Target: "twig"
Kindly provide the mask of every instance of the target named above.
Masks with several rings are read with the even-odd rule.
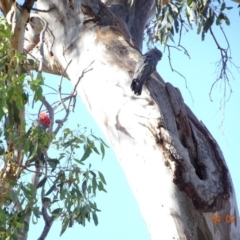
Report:
[[[171,52],[170,48],[174,48],[178,50],[179,51],[181,51],[181,49],[178,49],[180,48],[174,46],[166,45],[168,49],[168,54],[169,64],[172,71],[172,72],[176,72],[178,74],[183,78],[185,82],[185,86],[188,91],[193,102],[194,102],[194,100],[191,93],[190,89],[188,88],[187,81],[185,77],[186,76],[184,76],[179,72],[173,68],[171,60]]]
[[[46,84],[43,85],[51,89],[57,93],[59,92],[54,88]]]
[[[67,111],[67,108],[65,104],[62,99],[62,95],[61,91],[62,87],[63,75],[65,72],[66,74],[66,71],[69,65],[70,65],[72,61],[71,59],[64,70],[63,74],[62,73],[60,80],[58,90],[60,103],[61,103],[66,111]]]
[[[190,59],[191,59],[189,54],[186,48],[181,45],[182,31],[184,25],[184,21],[181,16],[180,14],[180,23],[181,23],[179,36],[178,45],[180,47],[184,50],[184,54],[188,56],[189,58]],[[185,28],[186,30],[186,27]]]
[[[48,215],[47,210],[48,206],[49,208],[49,203],[48,201],[43,199],[42,213],[44,221],[45,221],[45,225],[43,231],[41,235],[38,239],[39,240],[44,240],[48,234],[51,228],[54,218],[54,217]]]
[[[227,66],[228,61],[230,61],[231,56],[228,55],[228,51],[230,47],[228,41],[227,42],[227,48],[222,48],[218,42],[212,30],[212,28],[210,28],[210,33],[213,38],[214,41],[216,45],[219,50],[221,55],[221,59],[218,64],[218,66],[221,65],[221,69],[219,75],[212,85],[210,89],[209,96],[210,100],[213,101],[211,96],[213,88],[217,82],[221,79],[225,80],[225,84],[226,86],[226,81],[230,87],[229,80],[227,72],[228,69]],[[224,88],[224,100],[226,96],[226,88]],[[226,36],[224,33],[225,38],[226,40]],[[231,94],[232,90],[230,93]],[[230,88],[231,90],[231,87]]]
[[[84,74],[92,70],[92,68],[87,70],[87,68],[89,68],[92,64],[94,61],[94,59],[84,71],[83,69],[83,71],[74,87],[74,88],[70,96],[70,98],[67,108],[66,107],[65,112],[66,112],[64,118],[60,119],[58,119],[54,122],[58,124],[56,128],[53,133],[56,135],[60,129],[62,127],[64,122],[67,121],[68,115],[69,117],[71,103],[73,98],[76,98],[76,89],[81,79],[83,78]],[[74,101],[73,108],[74,110],[75,104],[75,103]]]

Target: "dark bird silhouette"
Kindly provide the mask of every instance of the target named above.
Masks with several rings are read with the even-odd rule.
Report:
[[[154,48],[149,51],[142,56],[136,66],[131,86],[132,91],[137,95],[141,95],[142,89],[143,84],[146,82],[154,70],[156,70],[156,67],[159,60],[161,60],[162,56],[162,52],[156,48]]]

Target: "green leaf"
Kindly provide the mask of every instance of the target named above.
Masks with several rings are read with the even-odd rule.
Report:
[[[96,227],[98,224],[98,218],[95,212],[93,212],[92,215],[93,220]]]
[[[38,148],[38,142],[35,142],[33,149],[27,161],[30,161],[31,162],[35,156],[37,152]]]
[[[36,188],[39,188],[45,185],[46,181],[47,181],[47,177],[45,177],[38,183]]]
[[[46,196],[50,194],[52,191],[53,193],[53,189],[54,191],[56,187],[55,183],[54,185],[52,185],[50,189],[49,189],[45,195]]]
[[[105,155],[105,149],[103,144],[101,142],[100,144],[100,148],[102,155],[102,161]]]
[[[41,214],[40,209],[39,211],[39,207],[34,207],[33,208],[32,207],[33,213],[36,218],[40,218]]]
[[[214,13],[210,8],[209,13],[209,18],[208,16],[207,20],[204,25],[203,30],[206,34],[207,32],[212,25],[214,21]]]
[[[85,179],[82,184],[82,192],[85,194],[87,187],[87,181]]]
[[[93,149],[95,153],[100,154],[97,148],[95,146],[91,149]]]
[[[89,172],[94,176],[92,177],[96,177],[96,174],[92,171],[90,170]]]
[[[27,232],[29,231],[29,223],[26,221],[24,221],[24,231]]]
[[[59,163],[59,160],[57,159],[48,159],[47,162],[50,166],[52,169],[52,173],[54,171]]]
[[[225,15],[225,21],[228,26],[230,25],[230,21],[228,17]]]
[[[64,187],[60,192],[60,200],[63,200],[64,199],[66,194],[67,194],[67,191]],[[61,187],[60,186],[60,188],[61,188]]]
[[[197,34],[200,34],[202,28],[202,24],[201,21],[198,25],[197,32]]]
[[[82,161],[83,161],[87,159],[90,155],[92,151],[91,150],[89,147],[87,147],[81,159],[79,160]]]
[[[89,210],[89,206],[86,205],[82,207],[81,212],[82,216],[85,217],[86,217],[87,213],[88,215]]]
[[[216,23],[216,25],[218,25],[222,23],[224,20],[225,22],[228,26],[230,25],[230,21],[228,17],[223,13],[221,12],[217,18]]]
[[[179,29],[179,23],[177,19],[174,19],[174,25],[176,33],[178,33]]]
[[[68,141],[63,143],[62,145],[64,148],[65,149],[70,146],[74,144],[73,143],[77,142],[76,141],[76,139],[75,138],[68,140]]]
[[[92,134],[90,135],[97,140],[99,140],[99,138]]]
[[[5,150],[3,146],[1,144],[0,149],[0,155],[3,155],[5,152]]]
[[[33,198],[32,194],[30,190],[26,188],[22,185],[21,188],[25,196],[29,201],[33,199]]]
[[[90,200],[89,202],[89,206],[95,211],[101,212],[97,207],[96,203],[94,202],[93,204]]]
[[[205,37],[205,31],[202,31],[202,41],[204,41]]]
[[[69,222],[69,227],[68,225],[69,228],[73,227],[74,221],[74,215],[73,213],[70,217]]]
[[[69,219],[66,217],[65,217],[62,223],[62,228],[60,234],[61,237],[62,235],[66,230],[67,227],[69,223]]]
[[[75,186],[74,190],[75,194],[75,196],[80,197],[82,197],[82,195],[77,184],[73,183],[74,187]]]
[[[37,218],[34,217],[36,216],[32,215],[32,222],[35,226],[38,222]],[[36,219],[36,221],[34,220]]]
[[[75,158],[73,160],[79,164],[84,165],[85,165],[83,162]]]
[[[6,63],[0,62],[0,72],[4,69],[6,65],[4,64]]]
[[[99,177],[104,184],[106,185],[106,182],[103,174],[99,171],[98,170]]]
[[[43,91],[41,87],[39,87],[35,90],[34,99],[36,101],[40,100],[40,99],[42,96]]]
[[[104,187],[101,181],[99,181],[98,186],[99,191],[102,191],[107,192],[104,188]]]
[[[62,212],[62,208],[58,208],[54,209],[51,213],[53,216],[57,216],[61,214]]]
[[[226,5],[225,1],[224,3],[223,1],[221,5],[220,11],[223,11],[225,9]]]
[[[97,182],[95,177],[93,177],[92,180],[92,185],[94,196],[96,194]]]
[[[99,139],[105,147],[109,148],[109,147],[100,137]]]
[[[34,60],[30,59],[27,59],[27,64],[31,66],[34,66]]]

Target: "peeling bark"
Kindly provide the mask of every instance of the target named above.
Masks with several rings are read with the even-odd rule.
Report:
[[[136,64],[141,55],[140,51],[142,44],[144,28],[154,8],[154,1],[133,1],[132,6],[125,1],[105,1],[106,5],[97,0],[68,1],[64,3],[57,0],[37,0],[37,6],[41,9],[48,9],[53,3],[56,7],[50,12],[37,14],[48,22],[48,30],[45,34],[44,49],[44,66],[54,74],[61,74],[67,66],[66,74],[73,84],[77,83],[83,71],[91,66],[92,70],[85,74],[77,88],[78,94],[102,129],[116,153],[139,205],[140,210],[153,240],[166,239],[212,239],[217,240],[240,239],[239,217],[233,185],[224,159],[218,145],[204,125],[199,121],[185,104],[179,90],[175,88],[169,83],[165,83],[157,73],[153,73],[151,78],[143,89],[142,95],[138,97],[133,94],[130,89],[131,78]],[[32,31],[26,31],[25,50],[37,61],[39,57],[39,44],[38,35],[41,30],[34,27],[30,21],[27,27]],[[218,214],[223,216],[234,215],[235,219],[234,223],[224,224],[214,224],[211,220],[212,214]],[[39,20],[36,14],[34,22]]]

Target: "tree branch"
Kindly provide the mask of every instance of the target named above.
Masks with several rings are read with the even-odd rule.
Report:
[[[128,17],[128,21],[126,22],[131,33],[131,37],[133,38],[134,42],[140,51],[142,48],[142,42],[144,31],[146,28],[146,26],[150,19],[154,17],[155,9],[155,1],[153,0],[133,0],[132,4],[129,9]]]
[[[39,240],[44,240],[47,236],[52,226],[53,221],[54,219],[53,217],[48,215],[47,209],[49,206],[49,201],[47,199],[43,199],[42,213],[44,221],[45,221],[45,225],[43,231],[41,235],[38,239]]]
[[[221,26],[220,27],[220,28],[223,33],[225,39],[227,43],[227,47],[226,48],[222,48],[219,43],[213,32],[212,28],[210,28],[210,33],[216,45],[220,52],[221,58],[217,64],[217,68],[220,68],[220,72],[217,77],[217,78],[213,83],[210,90],[209,95],[211,101],[213,101],[211,96],[213,88],[216,84],[218,81],[222,79],[224,82],[224,88],[223,103],[220,105],[224,107],[226,103],[229,99],[231,95],[232,91],[228,74],[228,70],[231,73],[228,68],[228,62],[232,63],[231,58],[231,52],[229,43],[227,38]],[[227,91],[226,86],[228,85],[230,92],[228,98],[227,97]]]
[[[193,102],[194,102],[190,89],[188,88],[187,81],[184,75],[183,75],[179,72],[173,68],[171,58],[171,52],[170,48],[173,48],[179,50],[177,51],[181,51],[182,50],[177,47],[173,46],[171,46],[167,44],[166,47],[167,45],[168,50],[168,54],[169,64],[172,71],[173,72],[175,72],[183,78],[185,83],[185,86],[189,93]],[[184,52],[189,58],[190,58],[189,54]],[[180,47],[182,47],[184,49],[181,45]]]
[[[4,0],[0,0],[0,9],[5,17],[6,17],[7,14],[10,10],[13,3],[14,2],[15,2],[14,0],[10,0],[8,1]]]
[[[92,68],[90,69],[88,69],[92,64],[94,61],[92,61],[89,65],[82,73],[78,79],[77,83],[76,83],[72,92],[70,96],[69,102],[67,108],[64,103],[65,108],[64,106],[65,112],[65,117],[62,119],[58,119],[55,121],[58,125],[56,129],[54,130],[54,134],[56,135],[62,126],[65,121],[67,121],[68,115],[69,117],[70,109],[71,101],[76,98],[77,92],[76,90],[79,83],[82,78],[83,78],[84,74],[92,70]],[[75,104],[75,103],[74,103],[73,108],[74,110]],[[68,66],[70,63],[66,66],[68,67]],[[65,70],[66,71],[67,67]],[[61,88],[60,89],[61,91]]]
[[[23,8],[28,10],[29,14],[32,9],[32,7],[34,4],[35,0],[25,0],[22,6]]]

